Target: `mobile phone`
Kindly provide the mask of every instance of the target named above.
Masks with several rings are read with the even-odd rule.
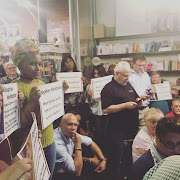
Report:
[[[141,103],[142,100],[140,98],[137,100],[136,101],[137,104]]]

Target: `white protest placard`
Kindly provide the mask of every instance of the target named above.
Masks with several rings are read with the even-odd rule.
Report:
[[[63,83],[64,79],[68,84],[69,87],[65,93],[83,92],[83,83],[81,77],[82,79],[82,72],[66,72],[64,73],[56,73],[56,78],[57,80],[61,80]]]
[[[172,94],[170,92],[171,90],[170,83],[167,81],[164,82],[159,84],[153,84],[153,87],[156,93],[155,93],[152,95],[150,100],[153,101],[164,100],[168,100],[172,99]]]
[[[31,128],[30,132],[24,145],[20,151],[17,155],[20,159],[27,158],[31,159],[32,161],[32,170],[30,173],[32,177],[31,179],[36,180],[49,180],[50,174],[50,172],[48,166],[41,143],[40,139],[38,137],[38,130],[36,118],[35,113],[32,113],[32,114],[34,121]]]
[[[19,112],[18,95],[18,88],[16,83],[11,83],[13,84],[4,84],[3,86],[4,90],[2,94],[3,94],[3,116],[4,134],[4,138],[6,138],[16,130],[19,128],[20,128],[20,116]]]
[[[112,80],[113,75],[111,75],[107,76],[98,78],[91,79],[92,86],[93,92],[94,90],[93,99],[100,98],[101,96],[101,92],[104,86]]]
[[[39,100],[41,116],[42,129],[46,128],[48,126],[55,120],[60,117],[64,114],[64,96],[62,88],[62,81],[57,81],[59,82],[56,82],[39,86],[38,86],[41,91],[42,95]]]

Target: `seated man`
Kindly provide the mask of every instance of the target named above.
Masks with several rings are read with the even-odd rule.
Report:
[[[180,154],[180,124],[173,118],[162,118],[158,123],[156,129],[156,141],[152,144],[151,148],[138,159],[136,161],[132,166],[131,171],[130,171],[128,180],[139,180],[143,179],[143,177],[149,169],[166,157],[173,155],[177,155]]]
[[[95,170],[96,172],[100,173],[105,170],[106,166],[106,159],[102,153],[100,149],[92,139],[86,136],[81,135],[76,132],[78,127],[79,123],[76,116],[71,113],[68,113],[63,116],[59,127],[54,130],[54,135],[56,147],[56,161],[54,173],[54,179],[58,178],[64,175],[71,175],[80,176],[82,171],[83,163],[82,151],[81,144],[83,144],[87,146],[90,146],[90,148],[97,158],[86,158],[85,160],[91,162],[89,163],[96,164],[96,167],[97,166]],[[72,158],[73,152],[73,150],[75,150],[74,159]]]
[[[165,116],[166,117],[172,117],[179,121],[180,121],[180,99],[178,98],[172,101],[172,107],[171,105],[172,111]]]

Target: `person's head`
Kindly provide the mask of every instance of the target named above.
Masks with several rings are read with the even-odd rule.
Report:
[[[108,68],[107,74],[110,75],[114,75],[114,68],[117,66],[115,64],[111,64]]]
[[[172,106],[171,106],[173,113],[174,111],[175,116],[180,116],[180,100],[178,97],[176,100],[175,98],[172,102]]]
[[[146,65],[146,60],[145,56],[141,55],[137,55],[139,56],[134,56],[133,59],[133,64],[132,62],[133,70],[138,73],[144,72],[144,69]]]
[[[74,114],[77,118],[77,119],[80,124],[81,118],[80,112],[79,112],[75,110],[72,110],[68,112]]]
[[[164,117],[164,115],[161,111],[160,109],[152,108],[151,108],[145,113],[144,117],[146,125],[147,128],[149,133],[151,134],[149,135],[155,136],[156,132],[156,127],[159,120]]]
[[[93,78],[97,78],[101,77],[106,76],[106,72],[104,67],[102,66],[104,65],[98,65],[93,67],[92,76]]]
[[[167,118],[165,117],[160,120],[159,121],[156,128],[156,142],[158,151],[166,157],[168,156],[180,154],[180,125],[177,120],[176,120],[173,118]]]
[[[151,80],[152,84],[157,84],[161,83],[161,80],[160,73],[156,71],[152,71],[154,72],[151,72]]]
[[[21,77],[28,80],[38,79],[41,77],[42,67],[42,62],[41,57],[39,53],[39,50],[37,46],[33,41],[26,39],[21,39],[14,45],[12,53],[13,60],[14,64],[18,67],[21,73]]]
[[[114,78],[117,82],[123,86],[125,86],[127,84],[129,77],[131,73],[131,71],[130,64],[128,62],[122,61],[118,63],[114,69]]]
[[[74,132],[76,132],[79,125],[79,123],[76,116],[75,115],[71,113],[66,113],[68,114],[65,114],[62,118],[60,125],[60,127],[63,133],[67,138],[71,138],[72,137]]]
[[[17,73],[17,68],[14,64],[13,62],[7,62],[5,65],[5,69],[7,76],[15,76]]]
[[[61,66],[61,72],[77,72],[78,70],[77,71],[77,67],[75,63],[75,62],[71,56],[69,55],[70,56],[66,56],[62,59]]]

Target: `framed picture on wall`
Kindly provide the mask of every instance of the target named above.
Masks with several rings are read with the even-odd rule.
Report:
[[[0,26],[0,42],[3,43],[7,43],[8,41],[8,28],[5,26]]]
[[[9,46],[13,46],[17,40],[19,40],[21,37],[21,28],[20,24],[16,24],[14,25],[9,25],[8,28],[8,42]]]

